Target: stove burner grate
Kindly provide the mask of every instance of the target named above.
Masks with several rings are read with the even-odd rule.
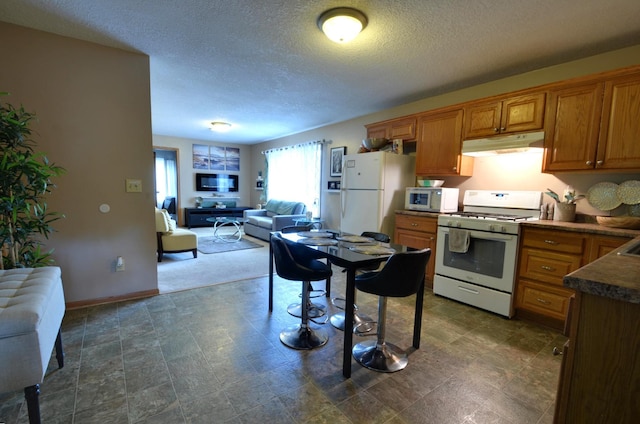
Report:
[[[517,222],[518,221],[525,221],[531,219],[531,216],[521,215],[504,214],[496,213],[474,212],[458,212],[454,213],[451,213],[450,216],[467,218],[484,219],[490,220],[511,221]]]

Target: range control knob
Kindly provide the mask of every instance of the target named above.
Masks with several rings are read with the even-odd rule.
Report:
[[[489,230],[493,232],[502,232],[502,233],[506,232],[506,228],[502,225],[492,224],[490,225],[489,226]]]

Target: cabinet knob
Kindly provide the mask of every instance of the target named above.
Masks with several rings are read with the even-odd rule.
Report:
[[[541,268],[547,271],[554,271],[555,269],[555,268],[548,266],[545,265],[541,266]]]
[[[538,298],[537,297],[536,301],[543,304],[547,305],[551,304],[551,302],[544,299]]]
[[[457,171],[457,167],[454,166],[452,169],[454,172]]]
[[[500,130],[500,132],[504,131],[507,129],[505,127],[501,127]]]
[[[557,242],[553,240],[551,240],[545,239],[544,242],[548,244],[554,245],[558,245],[558,242]]]
[[[602,166],[604,162],[602,161],[604,160],[599,160],[597,161],[596,162],[596,166]]]
[[[498,131],[499,133],[500,129],[496,127],[496,128],[493,129],[493,131],[497,133]]]
[[[592,164],[592,161],[586,161],[586,165],[589,166],[593,165]]]
[[[556,356],[561,355],[564,353],[557,348],[558,347],[553,347],[552,352],[553,355]]]

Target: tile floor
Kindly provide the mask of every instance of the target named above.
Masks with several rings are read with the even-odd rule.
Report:
[[[393,374],[376,373],[353,363],[352,379],[346,380],[341,375],[342,333],[328,324],[324,326],[331,336],[327,345],[311,351],[295,351],[282,345],[277,336],[282,329],[299,321],[286,313],[287,305],[296,301],[301,284],[276,279],[274,313],[267,312],[267,279],[260,278],[161,295],[151,298],[67,311],[63,324],[66,367],[58,371],[52,362],[41,391],[41,410],[44,423],[157,423],[441,423],[551,423],[560,359],[551,354],[553,346],[562,346],[566,339],[556,332],[520,321],[507,319],[426,293],[421,348],[411,353],[407,369]],[[387,340],[404,348],[411,346],[414,297],[389,300]],[[0,423],[28,423],[22,392],[0,394]],[[377,297],[360,292],[356,295],[362,312],[375,317]],[[333,296],[343,294],[344,274],[334,267]]]

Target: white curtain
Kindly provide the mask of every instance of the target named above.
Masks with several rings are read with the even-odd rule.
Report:
[[[156,203],[160,206],[167,196],[177,197],[177,163],[173,158],[167,157],[163,157],[163,153],[157,152],[156,155],[156,165],[155,169],[156,173],[155,179],[156,185],[156,197],[157,195]]]
[[[272,199],[296,201],[300,201],[306,204],[308,210],[312,211],[314,217],[319,217],[320,211],[320,198],[322,155],[324,141],[316,141],[302,144],[269,150],[264,152],[267,162],[265,190],[266,194],[266,200]]]

